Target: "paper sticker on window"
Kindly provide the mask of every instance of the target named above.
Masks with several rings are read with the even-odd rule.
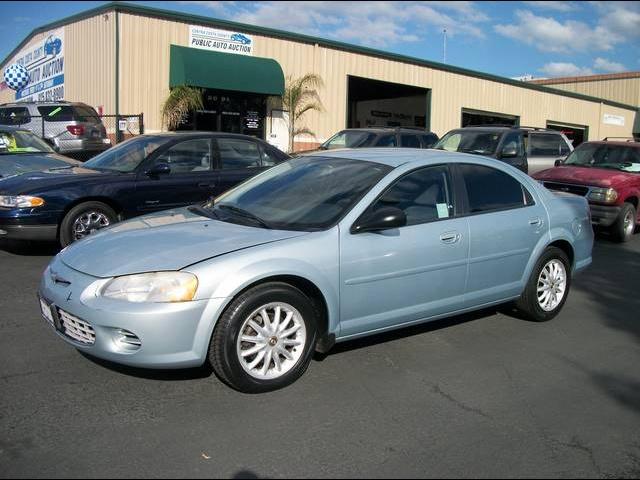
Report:
[[[440,219],[449,217],[449,208],[447,204],[445,203],[440,203],[436,204],[438,216]]]

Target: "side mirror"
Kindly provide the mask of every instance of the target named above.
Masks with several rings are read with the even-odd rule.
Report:
[[[381,231],[391,229],[403,227],[407,224],[406,214],[400,209],[393,207],[386,207],[378,210],[361,218],[354,224],[350,230],[352,234]]]
[[[566,160],[566,157],[562,157],[555,160],[554,165],[555,167],[560,166],[564,164]]]
[[[514,158],[518,156],[518,152],[517,147],[508,147],[502,150],[500,157],[503,158]]]
[[[159,163],[145,173],[149,176],[157,176],[169,174],[171,173],[171,168],[169,164],[163,163]]]

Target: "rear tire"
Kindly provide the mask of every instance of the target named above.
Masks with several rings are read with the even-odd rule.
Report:
[[[529,320],[540,322],[551,320],[560,312],[568,296],[571,283],[571,264],[565,252],[556,247],[548,247],[543,253],[537,262],[522,295],[516,302],[516,307]]]
[[[629,241],[635,232],[637,213],[635,207],[629,203],[624,203],[616,221],[611,227],[612,238],[617,242],[621,243]]]
[[[317,313],[308,297],[298,289],[282,282],[269,282],[249,289],[232,301],[218,321],[213,333],[208,354],[211,365],[220,379],[233,388],[244,393],[259,393],[280,389],[296,381],[306,370],[312,358],[317,332]]]
[[[75,206],[66,214],[60,225],[59,238],[61,246],[65,247],[78,240],[100,229],[105,228],[117,222],[118,218],[116,212],[109,206],[101,202],[93,201],[89,201]]]

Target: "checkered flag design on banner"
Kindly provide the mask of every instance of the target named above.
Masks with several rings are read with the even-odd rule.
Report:
[[[4,78],[7,85],[12,89],[17,91],[22,89],[28,85],[29,81],[29,74],[26,68],[18,64],[14,64],[5,69]]]

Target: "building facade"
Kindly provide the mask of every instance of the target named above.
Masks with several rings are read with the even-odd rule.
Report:
[[[518,81],[423,60],[293,33],[115,2],[36,29],[1,63],[2,70],[14,63],[23,64],[29,71],[32,80],[23,90],[15,92],[3,84],[0,88],[0,102],[61,99],[85,102],[104,114],[144,114],[145,132],[163,131],[161,108],[172,87],[183,84],[203,88],[205,108],[187,118],[182,128],[236,132],[258,136],[283,149],[287,146],[287,114],[282,107],[281,97],[287,77],[295,78],[310,73],[318,74],[325,83],[319,90],[324,111],[307,113],[302,122],[316,135],[296,137],[297,149],[313,147],[344,127],[387,126],[411,126],[427,128],[441,136],[449,130],[467,125],[493,123],[580,130],[586,139],[631,136],[635,126],[638,103],[615,100]]]

